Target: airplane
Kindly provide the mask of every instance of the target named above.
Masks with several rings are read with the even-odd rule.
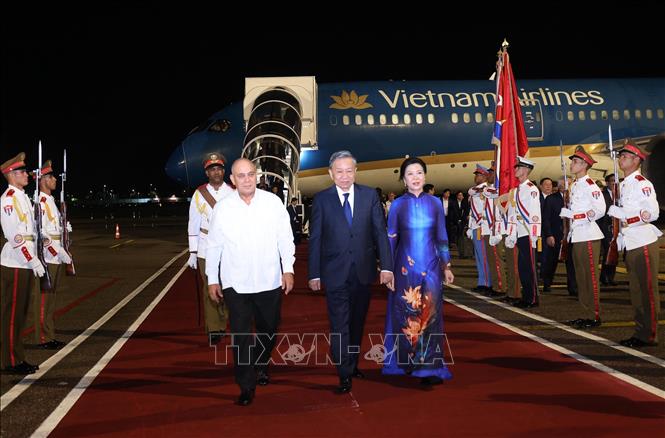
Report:
[[[490,141],[495,122],[495,81],[389,81],[316,84],[314,77],[279,77],[275,78],[247,78],[245,100],[227,106],[191,131],[173,152],[165,167],[166,173],[175,180],[193,187],[205,181],[201,164],[206,153],[220,151],[230,162],[243,155],[257,163],[258,173],[283,182],[287,195],[310,196],[332,184],[328,174],[329,157],[335,150],[349,150],[358,159],[356,182],[399,194],[405,188],[398,178],[400,164],[406,156],[420,156],[428,166],[427,180],[440,193],[446,188],[464,191],[473,184],[473,172],[476,162],[488,166],[495,155]],[[620,79],[517,80],[517,86],[529,147],[529,157],[536,164],[530,178],[537,182],[543,177],[557,179],[562,175],[559,144],[563,144],[565,166],[576,145],[581,144],[599,161],[590,172],[591,178],[600,179],[614,171],[608,149],[608,124],[612,127],[615,147],[629,137],[652,152],[642,169],[655,185],[662,209],[665,195],[665,172],[658,172],[657,165],[665,163],[665,78]]]

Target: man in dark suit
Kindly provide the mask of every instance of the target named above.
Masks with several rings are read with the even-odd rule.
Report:
[[[380,281],[392,290],[394,286],[392,270],[393,264],[382,205],[374,188],[355,184],[356,160],[349,151],[337,151],[330,157],[329,172],[334,185],[316,194],[313,203],[310,224],[308,279],[310,288],[316,292],[325,284],[331,335],[331,352],[337,367],[340,383],[334,392],[346,393],[351,390],[352,378],[362,378],[363,374],[357,367],[365,319],[369,305],[370,295],[369,286],[376,278],[376,259],[380,260]]]
[[[565,187],[564,181],[562,178],[558,183],[559,191],[551,194],[545,198],[542,216],[543,260],[543,276],[544,292],[549,292],[558,264],[562,238],[563,238],[563,220],[559,215],[564,205],[564,198],[563,198]],[[577,289],[575,277],[575,270],[572,258],[572,254],[568,254],[566,261],[567,284],[569,295],[577,296]]]
[[[612,191],[615,183],[615,178],[614,174],[610,174],[605,177],[606,186],[601,190],[606,204],[606,214],[597,221],[597,223],[602,232],[604,237],[601,241],[601,254],[602,266],[600,276],[600,283],[605,286],[610,285],[614,286],[618,284],[614,280],[616,270],[616,266],[612,265],[608,265],[605,263],[612,239],[613,235],[612,225],[613,223],[613,218],[607,214],[609,209],[614,203]]]
[[[290,221],[293,234],[294,238],[294,244],[298,245],[300,243],[302,231],[300,216],[297,209],[297,203],[298,199],[294,197],[291,199],[291,203],[287,207],[287,211],[290,217]]]
[[[460,258],[467,258],[469,255],[469,248],[465,241],[465,227],[468,222],[468,218],[470,207],[462,192],[458,191],[455,196],[455,199],[450,201],[447,219],[449,218],[450,230],[450,241],[456,243]]]

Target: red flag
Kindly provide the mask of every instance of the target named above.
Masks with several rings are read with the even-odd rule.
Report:
[[[514,78],[507,50],[502,50],[498,64],[497,93],[497,99],[495,119],[495,129],[493,134],[492,143],[496,145],[495,158],[497,165],[497,173],[499,194],[505,194],[518,185],[518,181],[515,177],[514,167],[517,160],[517,155],[525,156],[528,151],[528,144],[523,122],[522,114]]]

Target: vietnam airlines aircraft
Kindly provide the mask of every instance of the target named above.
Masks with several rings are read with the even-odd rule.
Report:
[[[256,162],[259,172],[283,181],[289,194],[309,196],[331,184],[327,171],[330,154],[342,148],[351,151],[358,160],[358,183],[401,193],[403,186],[398,180],[398,169],[405,156],[420,156],[428,165],[427,179],[439,193],[445,188],[464,190],[472,185],[475,163],[489,165],[495,152],[490,142],[494,125],[495,81],[364,82],[316,84],[314,77],[286,77],[282,78],[247,78],[244,101],[229,105],[192,130],[175,150],[166,165],[166,172],[172,178],[192,187],[205,181],[201,165],[205,153],[220,151],[231,161],[243,155]],[[517,85],[529,146],[529,157],[537,164],[530,178],[535,181],[546,176],[556,179],[562,175],[559,143],[563,142],[565,164],[576,145],[581,144],[599,161],[590,172],[591,178],[598,179],[614,171],[608,148],[608,124],[612,126],[614,144],[619,145],[628,136],[653,152],[643,171],[655,183],[662,208],[665,197],[665,172],[657,167],[665,165],[665,78],[636,79],[518,80]]]

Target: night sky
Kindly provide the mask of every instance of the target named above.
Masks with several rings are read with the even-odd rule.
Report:
[[[421,22],[432,13],[420,10],[419,18],[396,17],[380,19],[337,10],[329,23],[317,20],[299,25],[253,21],[202,8],[184,13],[144,5],[130,8],[109,6],[103,12],[90,10],[2,11],[0,158],[2,162],[21,151],[28,153],[29,166],[36,166],[36,146],[39,138],[45,144],[45,156],[60,166],[63,147],[68,148],[70,190],[77,194],[106,184],[122,194],[132,187],[143,192],[151,182],[165,195],[179,188],[162,172],[166,158],[192,128],[229,103],[243,99],[244,77],[314,75],[319,83],[365,80],[460,80],[487,79],[493,71],[496,55],[504,36],[511,42],[510,52],[517,84],[521,78],[665,77],[665,35],[662,24],[665,6],[639,6],[637,11],[610,9],[613,20],[600,20],[598,10],[587,14],[559,12],[557,16],[526,16],[503,26],[468,14],[452,14],[434,22]],[[244,31],[230,31],[230,20],[244,26]]]

